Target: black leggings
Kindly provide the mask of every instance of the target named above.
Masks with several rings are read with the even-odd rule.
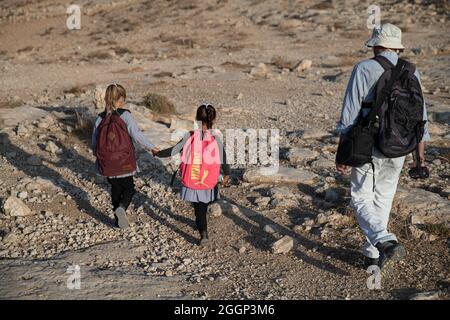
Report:
[[[200,233],[204,231],[207,232],[207,210],[209,203],[195,202],[193,204],[196,218],[196,225],[197,229]]]
[[[111,186],[111,198],[114,211],[120,206],[121,206],[126,210],[129,206],[132,200],[132,198],[135,193],[133,175],[128,177],[118,178],[109,178],[107,179]]]

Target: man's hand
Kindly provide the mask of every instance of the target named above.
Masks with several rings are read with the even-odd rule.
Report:
[[[157,156],[156,155],[160,150],[156,147],[152,149],[151,148],[151,152],[153,156]]]
[[[226,176],[223,176],[222,186],[227,187],[229,186],[229,175],[224,175]]]
[[[338,172],[344,175],[348,174],[348,171],[349,167],[347,165],[339,164],[336,163],[336,168]]]

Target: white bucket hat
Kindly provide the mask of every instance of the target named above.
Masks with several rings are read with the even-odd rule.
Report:
[[[405,49],[401,42],[401,33],[402,33],[401,29],[394,25],[389,23],[385,23],[380,26],[375,27],[372,34],[371,38],[365,43],[366,46],[371,47],[379,46],[390,49]]]

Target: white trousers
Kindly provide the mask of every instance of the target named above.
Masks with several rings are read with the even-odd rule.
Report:
[[[390,213],[400,174],[404,163],[405,157],[393,158],[387,158],[378,150],[374,148],[373,157],[373,162],[375,170],[375,188],[373,188],[374,174],[370,163],[352,169],[350,180],[351,184],[351,205],[356,211],[356,217],[360,227],[366,237],[366,242],[363,247],[363,254],[370,258],[378,258],[379,254],[378,249],[374,246],[379,242],[384,242],[397,239],[394,235],[387,230]]]

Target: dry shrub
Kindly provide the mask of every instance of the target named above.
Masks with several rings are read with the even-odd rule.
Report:
[[[95,51],[90,53],[85,57],[88,59],[96,59],[103,60],[112,58],[112,57],[111,53],[102,51]]]
[[[174,114],[175,112],[175,106],[169,101],[167,97],[158,94],[150,93],[144,97],[143,102],[144,106],[156,113],[161,114]]]
[[[272,64],[278,68],[281,69],[293,69],[297,63],[298,62],[288,60],[280,56],[278,56],[273,58],[272,57],[271,64]]]
[[[85,93],[90,89],[96,88],[94,84],[88,84],[90,85],[80,86],[82,85],[77,85],[68,89],[64,90],[64,94],[70,94],[79,95],[83,93]]]
[[[85,107],[81,107],[75,110],[75,116],[74,133],[78,136],[82,138],[88,138],[92,136],[93,129],[95,122],[96,117],[94,113],[91,112],[89,108]]]
[[[321,10],[334,9],[335,7],[332,0],[327,0],[320,3],[316,4],[309,8],[312,9]]]

